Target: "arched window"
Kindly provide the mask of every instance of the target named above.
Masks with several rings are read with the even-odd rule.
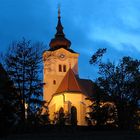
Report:
[[[63,72],[66,72],[66,65],[63,65]]]
[[[62,72],[62,65],[59,65],[59,72]]]
[[[53,80],[53,84],[56,85],[56,80]]]
[[[76,107],[72,106],[71,109],[71,125],[77,125],[77,111]]]

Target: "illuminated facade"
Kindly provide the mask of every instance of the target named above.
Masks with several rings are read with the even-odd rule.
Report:
[[[50,46],[49,50],[48,50],[43,53],[44,69],[44,94],[43,96],[44,100],[48,102],[49,113],[51,122],[55,123],[60,112],[62,109],[68,119],[67,124],[77,123],[75,124],[80,125],[87,125],[86,121],[85,120],[86,113],[88,112],[88,106],[90,105],[90,101],[85,99],[93,94],[93,84],[91,80],[84,79],[80,79],[79,77],[78,68],[78,58],[79,54],[75,52],[70,48],[71,44],[69,40],[65,38],[65,35],[63,31],[63,27],[61,23],[60,11],[59,9],[58,16],[58,23],[56,29],[57,31],[54,38],[51,40],[49,46]],[[76,122],[71,122],[73,121],[72,116]]]

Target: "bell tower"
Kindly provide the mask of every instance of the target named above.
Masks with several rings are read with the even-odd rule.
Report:
[[[69,69],[71,68],[75,74],[76,75],[78,75],[78,58],[79,54],[75,52],[70,48],[71,44],[71,42],[66,38],[64,33],[63,31],[63,27],[61,23],[61,22],[60,7],[58,10],[58,22],[56,28],[56,33],[53,39],[52,38],[49,44],[50,48],[46,51],[43,54],[44,72],[44,83],[43,99],[48,102],[50,102],[53,96],[56,92],[58,88],[65,76]]]

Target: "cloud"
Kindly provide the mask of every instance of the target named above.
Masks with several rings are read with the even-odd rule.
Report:
[[[64,27],[64,31],[67,38],[71,40],[72,44],[72,49],[80,53],[79,63],[81,75],[87,77],[95,72],[88,63],[91,56],[99,47],[103,48],[104,47],[108,48],[108,52],[105,56],[105,59],[110,59],[116,61],[120,58],[125,55],[130,55],[133,57],[139,58],[140,46],[140,16],[139,12],[140,6],[140,0],[87,0],[89,1],[81,0],[50,0],[52,1],[44,0],[22,0],[24,1],[16,0],[0,0],[0,20],[1,18],[0,27],[0,51],[4,51],[10,43],[14,40],[20,40],[23,36],[33,41],[37,40],[42,41],[46,44],[48,44],[52,37],[53,38],[56,31],[55,27],[57,23],[57,7],[60,2],[61,7],[61,11],[62,21]]]
[[[94,30],[92,33],[92,30],[90,34],[89,32],[89,39],[93,40],[97,39],[98,40],[104,40],[111,43],[112,45],[113,43],[113,48],[114,46],[117,50],[124,51],[125,51],[125,47],[124,49],[121,44],[132,44],[133,48],[134,46],[136,50],[140,52],[140,39],[139,41],[140,35],[138,34],[133,34],[124,32],[121,30],[114,28],[113,28],[109,27],[111,28],[106,29],[108,28],[104,29],[100,28],[96,28],[96,32],[94,28]]]
[[[93,81],[97,78],[98,74],[98,66],[96,65],[91,65],[89,64],[89,60],[90,60],[92,55],[96,52],[98,48],[107,48],[107,52],[104,55],[102,59],[103,62],[107,62],[108,60],[116,64],[118,63],[121,58],[125,56],[129,56],[135,59],[140,59],[140,57],[139,53],[135,48],[135,47],[130,44],[121,44],[125,51],[121,51],[116,49],[111,43],[104,40],[95,40],[93,41],[91,46],[90,47],[89,45],[90,49],[89,53],[87,53],[83,51],[82,52],[80,55],[79,60],[79,64],[80,70],[79,68],[80,74],[80,76],[83,77],[92,79]],[[88,48],[87,50],[89,50]]]
[[[111,43],[115,48],[121,51],[125,51],[121,44],[125,43],[126,44],[131,44],[138,52],[140,49],[140,43],[139,39],[140,35],[140,17],[139,13],[140,3],[138,0],[131,1],[133,0],[106,0],[107,1],[101,0],[96,0],[92,2],[91,1],[89,2],[81,1],[79,7],[75,6],[73,10],[68,13],[71,15],[66,18],[70,17],[70,22],[73,27],[78,30],[78,28],[82,32],[84,32],[85,36],[89,36],[89,40],[96,40],[94,39],[102,40],[106,40],[106,41]],[[79,3],[75,2],[75,5]]]

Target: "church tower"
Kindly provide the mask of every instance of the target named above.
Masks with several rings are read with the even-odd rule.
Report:
[[[64,123],[69,125],[73,124],[82,125],[87,125],[85,118],[86,114],[87,111],[88,113],[88,107],[91,103],[85,99],[90,96],[93,92],[93,82],[90,80],[85,79],[81,79],[79,78],[78,69],[78,58],[79,54],[73,51],[70,47],[71,47],[71,43],[65,36],[61,22],[60,9],[58,11],[58,21],[56,29],[56,33],[53,39],[51,40],[49,45],[50,47],[48,50],[43,53],[44,71],[44,88],[43,99],[48,103],[49,115],[51,122],[51,123],[56,124],[59,119],[59,117],[64,115],[60,115],[62,112],[66,115],[64,116],[67,121]]]
[[[62,80],[68,71],[70,67],[74,72],[77,76],[78,74],[78,58],[79,54],[70,49],[71,43],[68,39],[67,40],[63,31],[63,27],[61,23],[60,10],[59,8],[58,13],[58,22],[57,24],[55,37],[51,40],[49,45],[50,47],[51,48],[43,53],[44,69],[44,84],[45,82],[44,89],[44,100],[47,100],[45,101],[50,102],[51,99],[53,94],[55,93]]]

